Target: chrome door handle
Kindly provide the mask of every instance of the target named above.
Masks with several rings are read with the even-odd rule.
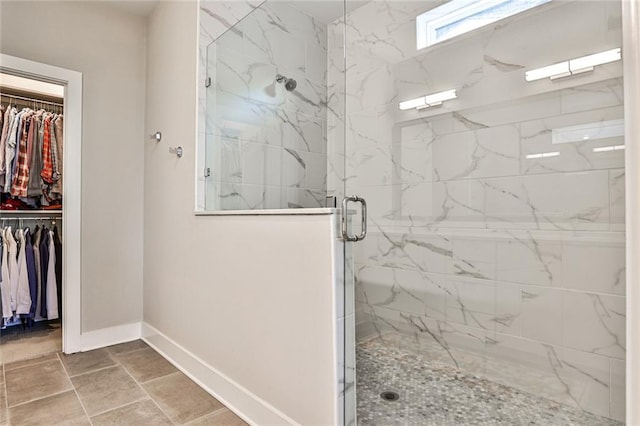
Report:
[[[364,199],[355,195],[343,197],[342,204],[341,231],[342,237],[345,241],[351,241],[355,242],[363,240],[366,236],[367,232],[367,205]],[[355,202],[360,203],[362,207],[361,216],[361,233],[358,235],[349,235],[348,230],[348,202]]]

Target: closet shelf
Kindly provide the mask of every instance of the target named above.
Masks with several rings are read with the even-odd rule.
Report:
[[[51,215],[62,215],[62,210],[0,210],[0,217],[9,216],[33,215],[40,215],[44,216]]]

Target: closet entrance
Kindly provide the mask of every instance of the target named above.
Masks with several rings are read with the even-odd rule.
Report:
[[[0,353],[0,364],[18,361],[55,352],[73,353],[82,350],[80,316],[81,309],[80,288],[80,189],[81,73],[0,54]]]
[[[0,301],[1,317],[0,340],[3,363],[22,360],[62,350],[61,314],[62,310],[62,274],[63,268],[61,232],[63,223],[62,209],[64,141],[64,86],[7,74],[0,74],[0,128],[2,132],[0,144],[0,242],[3,251],[0,260]]]

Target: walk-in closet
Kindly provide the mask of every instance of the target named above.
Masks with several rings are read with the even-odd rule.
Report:
[[[62,351],[63,228],[64,114],[64,86],[7,74],[0,74],[0,128],[2,132],[0,142],[0,302],[1,321],[0,340],[0,358],[3,363],[17,361],[48,353]]]

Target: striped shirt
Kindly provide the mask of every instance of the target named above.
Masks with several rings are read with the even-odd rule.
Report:
[[[29,144],[33,144],[33,135],[34,129],[31,125],[32,121],[33,112],[31,111],[25,113],[22,118],[21,127],[20,140],[16,150],[17,150],[17,154],[15,162],[16,165],[10,192],[13,197],[26,197],[29,178],[29,156],[28,158]]]

